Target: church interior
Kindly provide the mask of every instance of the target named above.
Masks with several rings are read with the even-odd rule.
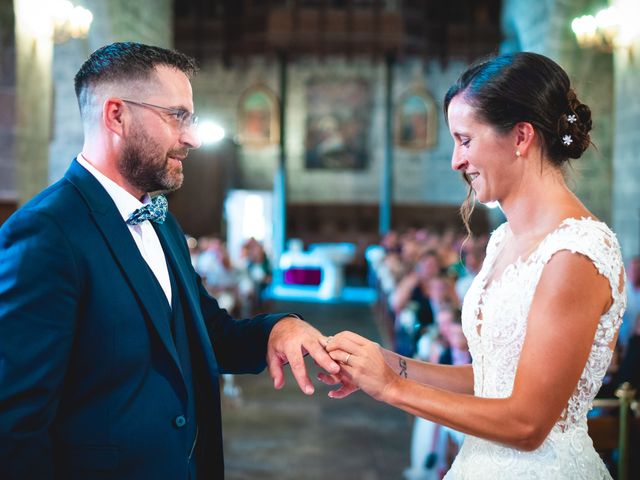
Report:
[[[407,296],[406,276],[414,269],[434,310],[456,315],[473,275],[480,267],[489,234],[506,219],[496,205],[476,205],[469,239],[458,210],[467,195],[467,185],[451,167],[452,139],[443,115],[443,95],[464,69],[478,59],[501,53],[533,51],[558,61],[594,114],[593,147],[567,171],[568,183],[590,211],[615,231],[627,266],[630,325],[626,340],[640,336],[640,137],[634,127],[640,126],[640,3],[636,0],[295,0],[73,0],[77,19],[61,18],[62,2],[47,0],[0,0],[0,224],[35,194],[60,178],[83,146],[83,133],[73,86],[73,75],[92,51],[111,42],[134,41],[175,49],[196,58],[200,72],[191,80],[202,147],[192,151],[184,163],[184,185],[168,195],[169,208],[184,229],[194,265],[210,292],[233,314],[242,318],[264,311],[294,311],[328,335],[348,328],[400,353],[438,362],[438,349],[425,347],[421,303]],[[264,479],[439,479],[456,454],[460,438],[453,432],[429,431],[427,445],[440,433],[438,453],[415,439],[420,434],[414,418],[357,392],[344,400],[327,399],[329,388],[316,381],[316,394],[306,399],[289,375],[283,391],[274,390],[267,374],[224,377],[223,418],[227,479]],[[614,478],[639,478],[640,431],[638,356],[621,344],[594,408],[592,438]],[[617,13],[597,28],[585,18],[607,8]],[[440,347],[449,348],[460,340],[450,331]]]

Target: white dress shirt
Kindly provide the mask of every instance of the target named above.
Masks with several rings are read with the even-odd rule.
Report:
[[[170,280],[165,255],[158,237],[150,221],[146,220],[138,225],[127,225],[130,232],[142,256],[149,266],[160,284],[167,298],[169,305],[171,305],[172,295]],[[77,161],[98,180],[112,199],[125,222],[133,212],[151,201],[150,196],[146,195],[141,203],[140,201],[116,183],[101,173],[84,158],[82,154],[78,154]]]

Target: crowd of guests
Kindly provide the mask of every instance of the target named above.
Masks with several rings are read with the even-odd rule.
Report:
[[[466,234],[452,230],[437,232],[426,229],[416,229],[401,233],[392,231],[383,237],[380,249],[369,257],[379,294],[379,315],[388,334],[388,340],[396,352],[402,355],[436,363],[458,365],[471,363],[471,357],[461,323],[461,307],[464,297],[474,278],[481,268],[488,239],[486,235],[466,239]],[[462,434],[416,416],[413,425],[411,451],[411,465],[405,472],[405,478],[412,480],[439,479],[446,472],[463,439]]]
[[[614,398],[616,389],[624,382],[629,382],[636,391],[636,399],[640,399],[640,256],[634,256],[626,266],[626,282],[627,306],[623,317],[623,321],[619,331],[618,340],[611,363],[604,379],[603,385],[598,394],[599,398]]]
[[[264,305],[263,293],[271,281],[271,268],[269,260],[262,244],[254,238],[247,239],[241,247],[239,261],[232,262],[225,242],[218,237],[202,237],[198,239],[188,236],[187,241],[190,251],[192,263],[197,273],[201,276],[203,283],[209,294],[216,298],[220,306],[226,310],[235,318],[248,318],[270,307]],[[224,385],[223,393],[226,398],[235,403],[239,403],[241,399],[241,390],[235,383],[233,375],[223,374]]]
[[[392,231],[383,237],[380,248],[368,253],[369,261],[379,294],[378,313],[388,341],[397,353],[431,362],[456,365],[471,363],[471,357],[461,324],[461,308],[464,297],[474,278],[481,269],[488,238],[484,236],[466,238],[466,234],[448,230],[442,233],[421,228],[401,233]],[[640,396],[640,256],[631,259],[627,266],[627,308],[620,331],[616,352],[598,397],[614,398],[616,389],[625,381],[630,382]],[[404,473],[407,480],[428,480],[442,478],[456,454],[464,435],[416,416],[413,424],[411,454],[411,465]]]
[[[246,240],[241,247],[239,261],[232,263],[225,241],[215,237],[202,237],[198,239],[190,237],[186,239],[190,250],[192,263],[196,271],[202,278],[205,288],[218,302],[221,307],[225,309],[236,318],[245,318],[255,314],[264,308],[262,304],[263,298],[262,294],[271,281],[271,268],[269,260],[261,243],[253,238]]]

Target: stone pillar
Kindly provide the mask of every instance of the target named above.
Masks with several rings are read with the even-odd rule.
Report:
[[[17,191],[15,177],[15,155],[14,151],[15,129],[16,82],[15,59],[15,36],[13,0],[0,0],[0,223],[5,220],[14,208],[17,200]]]
[[[568,73],[581,101],[589,105],[592,111],[594,126],[591,136],[596,148],[591,148],[579,159],[572,162],[568,183],[584,203],[598,217],[611,225],[612,215],[612,193],[613,189],[612,174],[613,70],[613,62],[611,54],[579,48],[571,28],[571,22],[574,17],[592,12],[590,0],[553,0],[545,2],[532,2],[524,0],[504,0],[503,5],[503,28],[507,37],[502,51],[532,51],[548,56],[560,64]]]
[[[52,24],[48,17],[41,13],[47,10],[47,0],[14,0],[16,61],[16,108],[15,164],[17,200],[20,204],[24,203],[45,187],[48,182],[48,148],[52,130],[52,85],[51,68],[53,53]]]
[[[53,73],[55,105],[54,119],[55,127],[51,144],[48,181],[52,183],[63,176],[71,161],[81,150],[83,142],[83,132],[73,84],[75,74],[91,53],[102,46],[117,41],[134,41],[169,48],[173,45],[173,2],[169,0],[85,0],[81,1],[75,0],[73,4],[80,4],[91,11],[94,17],[88,38],[69,41],[55,46],[54,53]]]
[[[640,99],[637,91],[640,84],[640,38],[636,38],[630,48],[619,48],[614,53],[615,90],[613,133],[613,227],[621,244],[623,255],[626,259],[640,254],[640,137],[637,130],[640,125]],[[620,8],[631,8],[630,2],[616,1]],[[637,5],[635,13],[624,10],[625,14],[639,14]]]

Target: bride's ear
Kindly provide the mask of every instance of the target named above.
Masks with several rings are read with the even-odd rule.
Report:
[[[536,134],[535,130],[531,123],[527,122],[519,122],[514,126],[515,144],[516,151],[520,152],[519,156],[526,156],[533,144]]]

